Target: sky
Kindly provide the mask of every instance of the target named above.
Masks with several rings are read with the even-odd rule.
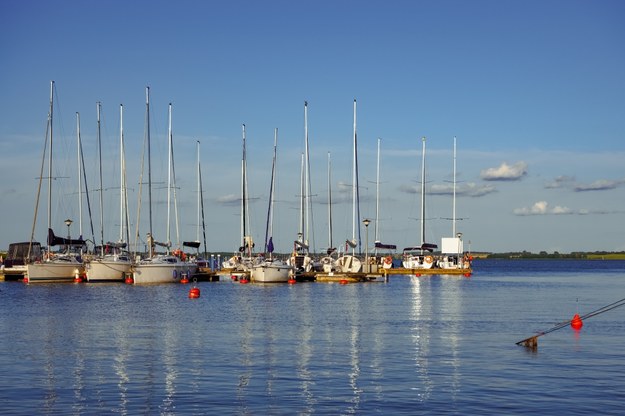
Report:
[[[308,101],[308,128],[312,209],[308,237],[313,250],[328,248],[328,153],[331,160],[330,179],[333,246],[341,245],[354,234],[352,196],[354,99],[358,145],[359,226],[362,246],[377,239],[400,248],[421,244],[421,217],[426,225],[425,241],[440,244],[440,239],[461,231],[466,250],[501,252],[528,250],[532,252],[625,251],[625,2],[617,1],[346,1],[69,1],[3,0],[0,4],[0,195],[0,251],[13,242],[30,240],[34,224],[34,240],[46,242],[47,181],[42,185],[37,217],[35,211],[49,106],[50,81],[54,80],[52,227],[59,236],[69,233],[100,242],[100,216],[106,241],[118,240],[120,220],[120,107],[123,103],[123,129],[131,231],[144,244],[148,219],[145,139],[146,87],[150,87],[150,130],[153,194],[153,233],[159,242],[167,236],[168,106],[171,102],[176,204],[170,203],[170,241],[195,240],[198,235],[198,195],[202,195],[208,251],[236,251],[240,244],[242,125],[246,125],[247,163],[251,234],[261,252],[265,236],[274,134],[278,130],[273,239],[277,252],[289,252],[298,234],[301,160],[304,149],[304,102]],[[77,112],[79,116],[88,192],[78,193]],[[421,215],[422,140],[426,138],[425,216]],[[100,135],[102,151],[98,151],[96,102],[101,102]],[[456,140],[456,199],[452,198],[454,178],[454,136]],[[198,141],[203,191],[198,193]],[[98,184],[101,158],[104,186]],[[366,229],[361,223],[366,217],[374,221]],[[74,220],[68,231],[64,219]]]

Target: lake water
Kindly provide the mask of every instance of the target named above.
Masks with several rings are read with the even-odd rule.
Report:
[[[535,351],[514,344],[565,321],[625,298],[625,261],[475,261],[473,277],[390,276],[389,281],[357,284],[305,283],[265,286],[227,281],[198,283],[200,299],[187,298],[191,285],[174,284],[143,287],[121,284],[56,284],[26,285],[20,282],[0,282],[0,413],[21,415],[122,414],[242,414],[405,415],[424,414],[624,414],[625,402],[625,306],[587,319],[580,332],[567,327],[540,337]]]

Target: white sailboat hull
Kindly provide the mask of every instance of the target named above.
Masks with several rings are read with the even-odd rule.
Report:
[[[82,263],[67,261],[56,261],[46,261],[39,263],[28,264],[26,267],[26,277],[29,283],[63,282],[73,282],[75,278],[81,274],[83,267]]]
[[[85,264],[86,275],[87,281],[91,282],[96,281],[124,281],[126,274],[131,271],[132,264],[129,259],[123,260],[118,258],[105,256],[104,258],[93,259]]]
[[[405,257],[402,263],[404,268],[411,269],[431,269],[434,264],[434,260],[432,256],[428,255],[424,256],[411,256]]]
[[[345,273],[357,273],[361,271],[362,266],[362,262],[357,257],[349,255],[344,255],[337,260],[336,265],[340,268],[340,272]]]
[[[264,263],[252,266],[250,272],[250,276],[252,281],[263,283],[283,283],[288,281],[293,271],[293,267],[283,262],[266,262]]]
[[[192,263],[183,262],[173,256],[164,256],[142,261],[133,267],[133,280],[134,284],[174,283],[178,282],[184,273],[189,277],[196,273],[197,266]]]

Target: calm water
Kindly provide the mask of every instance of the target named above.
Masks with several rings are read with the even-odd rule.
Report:
[[[533,352],[514,343],[571,318],[578,311],[581,316],[625,297],[625,261],[476,261],[473,277],[391,276],[389,282],[344,285],[317,283],[265,286],[227,282],[200,282],[201,299],[188,299],[189,285],[130,286],[123,284],[64,284],[26,285],[20,282],[0,282],[0,414],[248,414],[253,415],[276,414],[396,414],[622,414],[625,408],[625,306],[588,319],[579,333],[567,327],[539,338],[538,350]]]

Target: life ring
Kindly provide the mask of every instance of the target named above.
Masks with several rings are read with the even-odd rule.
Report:
[[[386,256],[384,259],[384,263],[388,265],[392,264],[393,259],[392,258],[391,256]]]
[[[431,264],[432,262],[433,264],[433,257],[430,255],[426,255],[424,259],[425,263]]]

